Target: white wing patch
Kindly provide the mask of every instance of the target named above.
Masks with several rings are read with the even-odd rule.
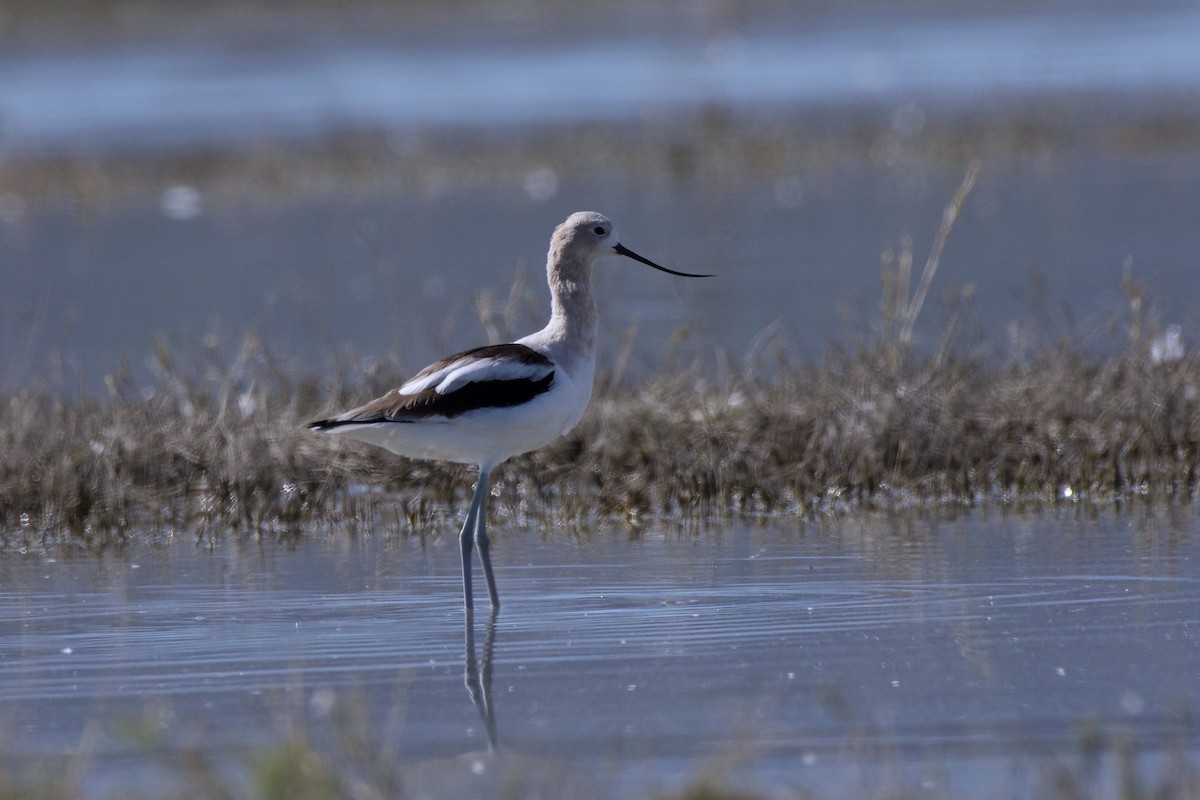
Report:
[[[454,364],[451,364],[439,370],[426,374],[419,374],[402,385],[395,391],[402,395],[411,395],[416,394],[436,384],[442,380],[447,372],[453,369]]]
[[[398,389],[398,394],[413,395],[434,386],[437,394],[445,396],[471,383],[491,381],[520,380],[540,381],[553,371],[553,365],[523,362],[515,358],[500,358],[496,357],[482,358],[469,357],[456,360],[428,374],[416,376]]]

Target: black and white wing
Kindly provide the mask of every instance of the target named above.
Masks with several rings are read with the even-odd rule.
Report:
[[[551,359],[524,345],[512,343],[479,347],[440,360],[426,367],[401,386],[373,401],[333,418],[311,422],[308,427],[315,430],[328,430],[346,426],[382,423],[406,423],[450,419],[480,409],[511,407],[523,404],[550,390],[555,376],[555,364]]]

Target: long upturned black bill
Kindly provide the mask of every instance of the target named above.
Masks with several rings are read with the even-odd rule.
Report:
[[[620,244],[616,244],[614,248],[616,253],[630,258],[656,269],[673,275],[685,277],[714,277],[710,274],[696,274],[680,272],[663,267],[643,257]]]

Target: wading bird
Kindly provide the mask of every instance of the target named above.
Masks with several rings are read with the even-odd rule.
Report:
[[[311,422],[310,429],[375,444],[403,456],[478,465],[479,475],[460,537],[465,608],[473,609],[471,569],[472,546],[478,550],[493,610],[500,608],[486,530],[488,489],[491,470],[510,457],[540,448],[575,427],[590,400],[595,370],[596,311],[591,292],[590,271],[597,258],[613,254],[626,256],[661,271],[684,277],[709,277],[666,269],[621,245],[611,220],[595,212],[576,212],[554,230],[548,254],[547,275],[552,301],[552,314],[545,328],[512,343],[489,345],[458,353],[428,365],[401,386],[377,399],[332,418]]]

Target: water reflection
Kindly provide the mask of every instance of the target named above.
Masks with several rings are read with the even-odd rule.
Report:
[[[473,609],[467,609],[465,615],[465,659],[464,682],[472,702],[478,711],[485,726],[489,744],[489,752],[495,752],[499,747],[499,742],[492,695],[492,666],[495,641],[497,612],[493,608],[487,619],[481,660],[477,661],[476,654]]]

